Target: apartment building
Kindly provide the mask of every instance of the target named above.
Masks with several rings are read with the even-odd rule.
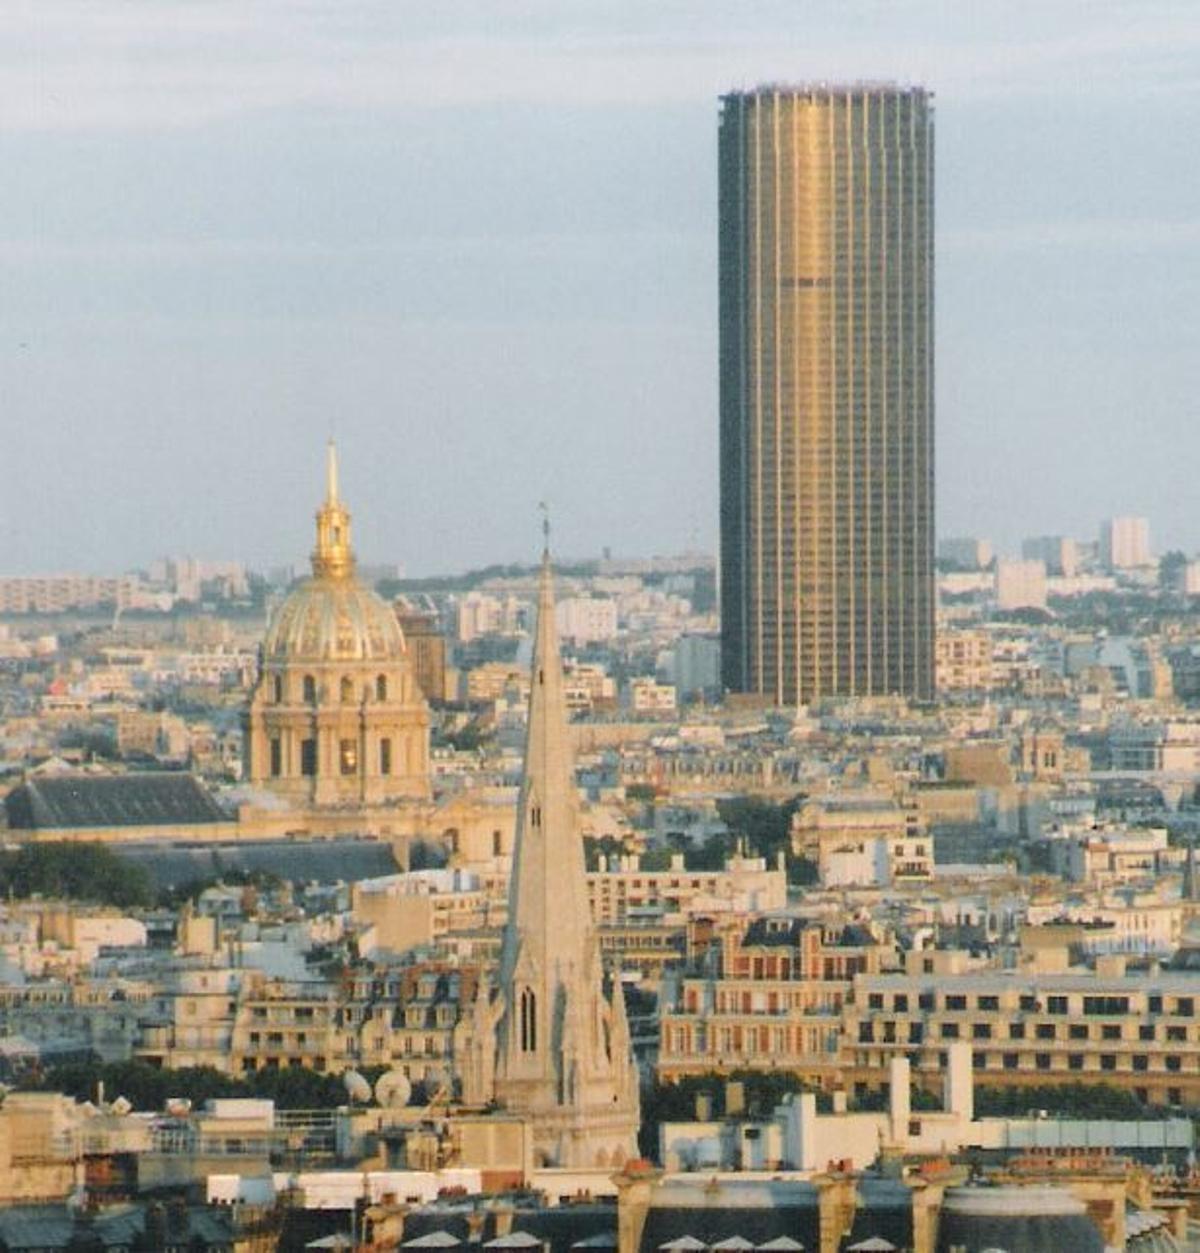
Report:
[[[905,973],[862,972],[853,980],[853,993],[843,1004],[846,1085],[861,1093],[885,1087],[891,1058],[909,1057],[916,1081],[931,1092],[939,1090],[950,1042],[969,1041],[976,1085],[1020,1087],[1077,1082],[1114,1084],[1155,1105],[1195,1105],[1200,1099],[1200,976],[1152,967],[1148,973],[1127,971],[1121,957],[1099,958],[1095,969],[1054,969],[1051,961],[1038,968],[1007,971],[966,969],[954,953],[908,953]]]
[[[689,937],[693,973],[665,977],[660,1004],[659,1079],[674,1080],[691,1074],[788,1071],[830,1089],[840,1086],[843,1062],[842,1013],[856,976],[878,973],[889,947],[870,929],[856,925],[830,926],[782,914],[745,921],[731,921],[714,932],[705,953],[701,928],[693,928]]]

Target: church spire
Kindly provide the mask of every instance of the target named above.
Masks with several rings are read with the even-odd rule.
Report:
[[[334,440],[330,439],[327,446],[326,463],[326,493],[324,502],[316,513],[316,546],[311,558],[314,577],[332,579],[348,578],[354,571],[354,559],[350,541],[350,514],[339,499],[338,466],[337,452]]]
[[[331,437],[327,444],[326,471],[326,505],[335,505],[338,501],[338,463],[336,445]]]
[[[533,1125],[535,1150],[542,1160],[559,1166],[618,1165],[636,1153],[637,1084],[624,1014],[607,995],[597,933],[591,918],[556,617],[551,558],[547,542],[541,562],[524,769],[509,890],[509,910],[501,955],[494,1094],[503,1108],[526,1115]]]

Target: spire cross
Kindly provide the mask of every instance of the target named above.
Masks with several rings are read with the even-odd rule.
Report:
[[[539,501],[538,508],[542,515],[542,529],[545,549],[549,551],[550,529],[549,507],[545,501]]]

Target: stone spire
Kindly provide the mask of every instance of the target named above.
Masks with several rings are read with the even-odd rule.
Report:
[[[326,497],[316,514],[316,545],[311,559],[314,578],[345,579],[353,574],[355,564],[350,541],[350,514],[339,499],[338,464],[336,446],[332,438],[327,444],[326,473]]]
[[[549,550],[542,557],[524,772],[509,893],[509,912],[501,956],[496,1050],[495,1097],[504,1108],[528,1115],[533,1125],[535,1154],[542,1163],[567,1167],[620,1165],[635,1154],[639,1118],[637,1081],[619,984],[607,995],[597,934],[590,915],[556,619]]]

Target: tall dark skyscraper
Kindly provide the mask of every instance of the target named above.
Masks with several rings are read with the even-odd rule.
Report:
[[[930,92],[890,85],[821,85],[737,91],[723,98],[719,132],[720,390],[722,667],[725,687],[786,705],[830,695],[932,695],[934,650],[933,111]]]

